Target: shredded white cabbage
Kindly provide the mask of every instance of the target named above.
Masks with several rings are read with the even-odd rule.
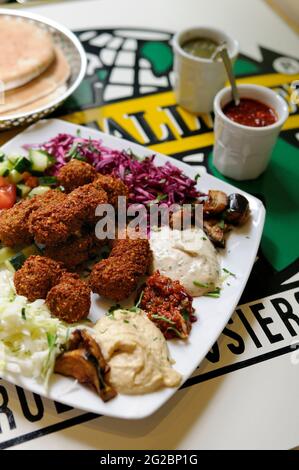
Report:
[[[31,303],[24,297],[16,294],[13,281],[13,274],[8,271],[0,271],[0,375],[15,374],[30,377],[42,383],[47,387],[51,375],[53,371],[56,357],[61,351],[63,345],[67,342],[70,332],[70,328],[58,319],[51,317],[50,312],[46,305],[44,300],[38,300]]]

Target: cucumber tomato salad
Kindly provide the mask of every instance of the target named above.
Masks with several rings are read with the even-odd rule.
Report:
[[[52,186],[56,185],[56,180],[55,176],[47,175],[47,171],[56,163],[56,159],[44,151],[37,149],[30,149],[27,156],[0,154],[0,210],[11,208],[19,200],[23,198],[30,198],[47,192]],[[38,248],[34,245],[23,249],[21,252],[10,248],[0,246],[0,265],[4,265],[13,272],[21,267],[28,256],[38,254]]]

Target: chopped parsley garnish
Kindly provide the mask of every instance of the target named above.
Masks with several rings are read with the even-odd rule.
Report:
[[[224,229],[225,228],[225,224],[224,220],[220,220],[218,224],[218,226],[219,228]]]
[[[139,298],[136,304],[135,305],[136,308],[139,308],[140,305],[144,294],[144,292],[143,290],[140,294]]]
[[[203,236],[203,237],[200,238],[205,241],[206,239],[207,241],[207,238]]]
[[[201,283],[198,281],[193,281],[193,283],[196,287],[207,288],[211,287],[211,285],[205,283]]]
[[[162,201],[168,198],[168,195],[166,194],[158,194],[156,198],[148,203],[148,206],[150,206],[154,204],[157,204]]]
[[[151,317],[151,319],[154,319],[163,321],[172,325],[173,325],[176,323],[166,317],[162,315],[157,314],[153,314]]]
[[[167,199],[168,195],[166,194],[159,194],[156,199],[157,199],[159,203],[161,201]]]
[[[135,306],[132,307],[127,310],[134,313],[138,313],[140,312],[140,308]]]
[[[141,291],[139,298],[135,306],[132,307],[128,309],[128,311],[136,313],[139,313],[141,309],[140,308],[140,304],[142,300],[144,292],[145,291]]]
[[[173,327],[169,327],[168,329],[167,327],[167,331],[172,331],[181,339],[185,338],[184,337],[177,329]]]
[[[215,298],[219,298],[220,296],[220,291],[221,291],[219,287],[218,287],[213,291],[209,292],[203,295],[205,296]]]
[[[66,154],[66,158],[70,158],[71,159],[76,157],[79,156],[78,149],[78,143],[74,143],[70,149]]]
[[[123,321],[124,323],[129,324],[130,323],[129,320],[124,319]]]
[[[114,305],[109,308],[107,313],[105,314],[108,316],[114,318],[114,314],[115,310],[117,310],[121,308],[121,305],[120,304],[116,304]]]
[[[202,176],[200,174],[196,174],[194,178],[197,183],[198,179]]]
[[[234,277],[236,277],[236,275],[227,269],[225,268],[223,268],[223,271],[228,274]]]
[[[47,332],[47,339],[49,348],[51,351],[54,347],[56,342],[56,334],[51,333]]]
[[[23,321],[24,320],[26,320],[26,311],[25,307],[23,307],[21,313]]]
[[[189,314],[187,310],[185,309],[182,310],[182,315],[185,321],[188,322],[189,320]]]

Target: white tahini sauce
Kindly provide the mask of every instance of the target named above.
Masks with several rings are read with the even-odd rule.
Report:
[[[165,226],[160,229],[151,233],[150,243],[153,254],[152,272],[159,270],[161,274],[169,277],[174,280],[179,280],[191,296],[198,296],[202,295],[206,292],[214,290],[220,281],[220,267],[215,248],[205,234],[202,229],[196,227],[184,230],[171,230],[169,226]]]

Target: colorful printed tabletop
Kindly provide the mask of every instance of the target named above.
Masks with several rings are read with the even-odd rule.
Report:
[[[172,89],[174,79],[173,70],[172,35],[177,29],[194,25],[194,17],[202,24],[214,25],[225,29],[240,41],[241,51],[235,67],[238,83],[253,83],[268,86],[279,92],[289,102],[290,114],[275,148],[268,170],[256,181],[230,182],[261,199],[267,210],[266,224],[258,256],[240,304],[223,333],[197,371],[170,402],[151,418],[135,423],[99,417],[46,400],[0,380],[0,448],[49,448],[142,449],[266,448],[289,448],[299,444],[298,418],[299,356],[297,351],[299,334],[299,267],[298,248],[299,226],[299,119],[298,102],[299,74],[298,37],[260,0],[240,4],[237,0],[215,0],[208,2],[192,0],[170,0],[143,2],[132,0],[125,2],[104,0],[79,2],[34,8],[34,11],[60,21],[75,30],[86,51],[88,59],[87,75],[77,92],[56,112],[56,116],[121,136],[197,167],[199,173],[208,172],[220,178],[225,179],[212,165],[213,137],[213,115],[197,117],[188,113],[177,105]],[[1,133],[1,143],[10,138],[12,133]],[[173,422],[181,424],[173,430]]]

